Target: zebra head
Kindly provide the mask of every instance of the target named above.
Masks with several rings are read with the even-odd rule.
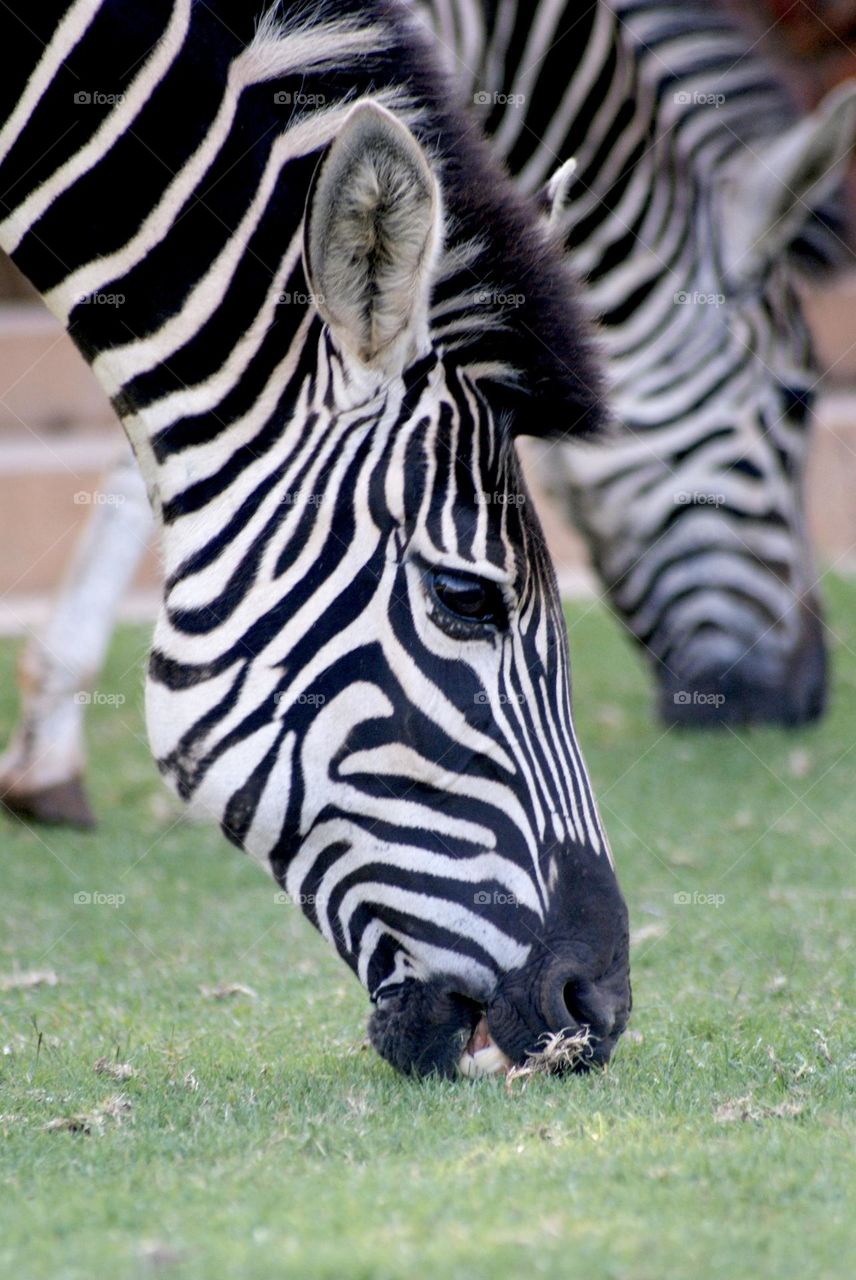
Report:
[[[811,254],[827,253],[835,236],[823,219],[856,133],[856,98],[852,84],[835,92],[812,114],[775,135],[735,150],[735,134],[718,130],[732,146],[729,156],[713,161],[698,140],[702,113],[661,123],[669,157],[652,162],[671,167],[672,221],[651,250],[664,269],[653,283],[651,254],[642,247],[622,275],[622,297],[613,288],[604,330],[614,382],[613,408],[622,425],[607,448],[562,447],[575,505],[612,603],[649,657],[659,686],[659,709],[664,720],[692,725],[750,722],[804,723],[821,714],[825,700],[826,656],[817,583],[804,516],[804,469],[817,378],[812,347],[797,288],[797,272]],[[557,174],[549,190],[555,221],[574,175],[570,166]],[[704,161],[689,165],[682,151],[682,127]]]
[[[479,287],[471,264],[450,284],[443,243],[446,218],[436,162],[399,119],[372,104],[354,108],[315,172],[304,219],[304,282],[315,302],[296,369],[292,414],[224,533],[208,528],[234,569],[214,612],[222,623],[222,652],[213,659],[212,607],[197,608],[212,556],[202,553],[171,574],[150,669],[147,709],[152,743],[162,769],[183,795],[220,816],[227,836],[262,861],[365,985],[375,1006],[369,1029],[378,1052],[403,1071],[453,1073],[464,1058],[471,1073],[524,1059],[545,1033],[589,1028],[592,1061],[606,1062],[630,1011],[627,915],[572,724],[566,631],[555,578],[515,454],[514,432],[539,430],[539,407],[452,341],[465,322],[460,277]],[[193,647],[205,661],[187,663]],[[492,323],[487,309],[475,326]]]

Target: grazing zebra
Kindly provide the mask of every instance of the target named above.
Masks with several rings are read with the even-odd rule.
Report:
[[[583,530],[614,609],[645,649],[658,684],[660,713],[670,723],[776,722],[795,726],[819,715],[824,705],[825,653],[816,583],[803,515],[803,472],[817,373],[794,282],[798,268],[846,256],[830,200],[856,136],[854,84],[835,91],[810,118],[798,118],[785,90],[748,40],[710,0],[623,0],[583,5],[552,0],[428,0],[420,8],[445,50],[465,96],[478,105],[495,148],[526,193],[546,192],[553,221],[598,321],[611,382],[612,407],[622,427],[616,443],[589,448],[559,443],[545,455],[544,478]]]
[[[524,1059],[546,1033],[587,1027],[593,1061],[606,1062],[629,1012],[627,915],[571,721],[567,638],[554,575],[517,463],[513,437],[553,429],[596,432],[602,416],[597,376],[561,258],[457,111],[412,18],[387,0],[250,4],[243,0],[78,1],[34,7],[27,26],[0,11],[6,65],[0,110],[0,241],[67,327],[113,400],[141,467],[160,529],[166,583],[147,676],[146,711],[150,744],[163,775],[186,802],[219,820],[227,837],[262,863],[356,973],[376,1006],[369,1028],[378,1051],[403,1071],[479,1074]]]

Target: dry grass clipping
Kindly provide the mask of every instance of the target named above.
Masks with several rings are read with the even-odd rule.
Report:
[[[204,998],[220,1000],[241,996],[251,999],[257,999],[257,994],[251,987],[238,983],[232,983],[222,982],[215,986],[202,985],[199,989]]]
[[[714,1122],[719,1123],[756,1123],[766,1119],[785,1119],[798,1117],[803,1111],[802,1103],[794,1101],[786,1101],[774,1106],[769,1106],[756,1103],[749,1095],[744,1097],[727,1101],[714,1111]]]
[[[66,1132],[87,1135],[103,1132],[109,1120],[121,1125],[122,1119],[131,1111],[131,1103],[121,1093],[107,1098],[91,1113],[80,1113],[75,1115],[55,1118],[43,1126],[44,1130],[50,1132]]]
[[[573,1033],[565,1030],[554,1033],[545,1033],[539,1040],[539,1049],[528,1055],[524,1065],[511,1067],[505,1076],[506,1088],[510,1091],[516,1080],[524,1080],[524,1086],[534,1077],[549,1075],[564,1070],[571,1069],[591,1057],[592,1049],[591,1035],[587,1026]]]
[[[136,1069],[129,1063],[115,1062],[103,1057],[97,1060],[94,1065],[95,1074],[106,1075],[119,1081],[126,1081],[133,1078],[138,1074]]]

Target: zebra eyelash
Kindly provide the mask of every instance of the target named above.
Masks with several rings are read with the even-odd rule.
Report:
[[[510,591],[504,584],[470,571],[453,566],[433,565],[420,560],[417,565],[424,590],[429,603],[429,616],[436,626],[452,639],[466,641],[490,639],[506,633],[511,623],[513,608]],[[456,607],[455,594],[461,604],[468,603],[474,611],[471,617],[466,611]],[[466,601],[468,589],[470,598]]]

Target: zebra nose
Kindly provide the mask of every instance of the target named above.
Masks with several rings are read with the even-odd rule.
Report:
[[[534,982],[531,968],[505,974],[487,1007],[487,1023],[493,1041],[513,1063],[520,1064],[545,1049],[551,1037],[562,1032],[572,1035],[586,1029],[589,1034],[588,1047],[573,1067],[577,1070],[606,1063],[629,1015],[631,1000],[626,951],[619,948],[614,962],[601,977],[591,978],[593,958],[553,953]]]

